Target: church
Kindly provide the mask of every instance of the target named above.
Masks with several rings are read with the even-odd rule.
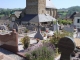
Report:
[[[17,21],[19,24],[27,22],[30,23],[28,22],[32,22],[39,23],[37,22],[41,23],[48,22],[55,21],[57,17],[57,9],[53,4],[52,0],[26,0],[26,7],[21,11],[17,11],[16,10],[17,14],[12,14],[10,18],[12,21]]]

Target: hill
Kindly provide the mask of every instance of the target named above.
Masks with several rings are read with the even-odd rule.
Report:
[[[58,14],[59,14],[63,17],[70,16],[73,12],[78,11],[76,12],[80,12],[80,6],[71,6],[73,7],[66,8],[58,9]]]
[[[79,12],[80,12],[80,6],[71,6],[73,7],[59,9],[58,9],[57,13],[58,11],[58,15],[62,16],[59,18],[64,18],[69,17],[72,13],[76,11]],[[24,8],[21,8],[9,9],[0,8],[0,18],[4,16],[10,16],[14,11],[18,10],[22,10]]]
[[[22,10],[22,8],[8,9],[0,8],[0,19],[5,16],[10,16],[13,12],[18,10]]]

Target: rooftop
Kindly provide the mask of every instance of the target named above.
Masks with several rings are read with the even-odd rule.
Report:
[[[38,23],[36,22],[48,22],[54,20],[52,21],[56,21],[56,19],[51,16],[47,14],[28,14],[26,15],[22,18],[20,19],[23,21],[27,21],[34,22]]]
[[[14,14],[18,19],[22,11],[16,11],[11,14]]]
[[[80,12],[78,12],[78,13],[73,16],[77,17],[80,17]]]
[[[53,5],[52,0],[46,0],[46,8],[51,8],[58,9]]]

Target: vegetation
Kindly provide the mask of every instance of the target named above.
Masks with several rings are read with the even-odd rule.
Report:
[[[67,24],[71,25],[72,23],[72,21],[70,20],[58,20],[59,25],[60,24],[67,25]]]
[[[23,10],[21,8],[13,9],[8,9],[0,8],[0,18],[4,16],[10,16],[13,12],[19,10]]]
[[[27,29],[25,29],[24,33],[26,33],[30,30]]]
[[[21,41],[24,47],[23,46],[24,50],[26,47],[27,49],[30,43],[30,38],[27,36],[25,36],[25,37],[21,39]]]
[[[58,9],[58,14],[62,16],[61,17],[62,19],[67,17],[68,16],[69,17],[72,13],[76,11],[79,12],[80,12],[80,6],[71,6],[73,7],[66,8]],[[15,11],[22,11],[22,8],[12,9],[8,9],[0,8],[0,18],[4,16],[9,16]]]
[[[33,51],[29,54],[30,53],[26,53],[26,58],[29,60],[54,60],[54,51],[45,46],[42,46],[37,49]]]
[[[70,15],[77,11],[78,12],[80,12],[80,6],[71,6],[73,7],[66,8],[58,9],[58,14],[62,16],[61,17],[62,19],[68,17],[72,16]]]
[[[61,33],[60,32],[56,33],[58,32],[54,33],[54,34],[52,38],[51,37],[50,42],[56,45],[62,37],[69,36],[69,37],[73,37],[73,33],[69,33],[69,32],[64,31]]]

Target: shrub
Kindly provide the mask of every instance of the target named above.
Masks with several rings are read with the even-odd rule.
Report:
[[[58,32],[54,33],[54,34],[52,38],[50,38],[50,42],[56,45],[62,37],[68,36],[71,37],[73,36],[73,33],[69,33],[69,32],[64,31],[61,33],[60,32],[56,33]]]
[[[53,20],[53,24],[56,24],[58,22],[54,21]]]
[[[46,33],[44,33],[44,37],[46,37]]]
[[[30,43],[30,38],[27,36],[25,36],[25,37],[21,39],[21,41],[24,47],[24,50],[26,47],[27,49]]]
[[[37,49],[31,52],[30,56],[32,56],[28,58],[32,58],[32,60],[54,60],[54,51],[50,49],[46,48],[48,47],[42,46]],[[29,55],[27,57],[27,53],[26,56],[27,58]]]
[[[25,29],[24,33],[26,33],[30,30],[27,29]]]
[[[59,24],[65,24],[63,25],[72,24],[72,21],[70,20],[58,20]]]

